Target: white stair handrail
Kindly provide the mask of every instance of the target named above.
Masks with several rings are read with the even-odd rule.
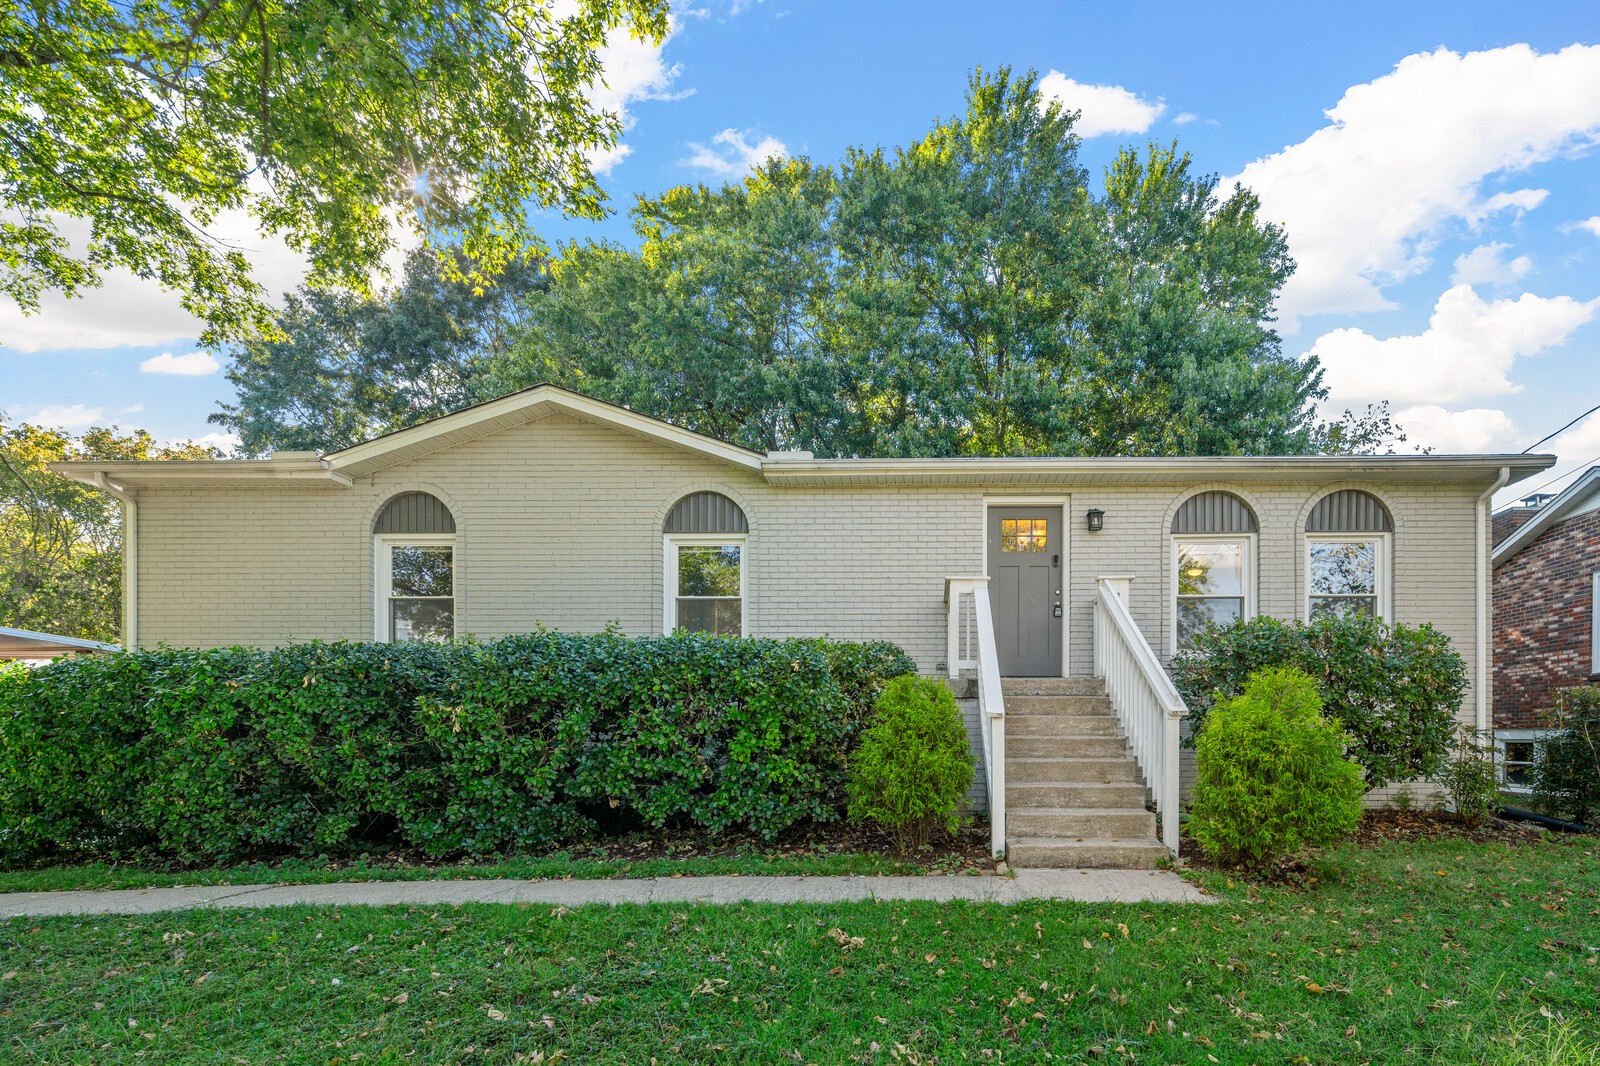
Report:
[[[1180,795],[1179,748],[1181,722],[1187,713],[1186,705],[1130,613],[1126,600],[1129,578],[1102,577],[1098,582],[1094,628],[1094,672],[1105,679],[1108,695],[1141,770],[1152,791],[1160,820],[1163,841],[1174,856],[1178,855]]]
[[[947,675],[955,679],[965,667],[975,669],[977,678],[979,721],[991,831],[991,853],[1002,855],[1006,848],[1005,761],[1005,711],[987,576],[947,577],[945,596],[947,608]],[[970,605],[970,616],[963,610]]]

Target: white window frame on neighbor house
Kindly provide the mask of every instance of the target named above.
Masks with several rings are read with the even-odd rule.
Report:
[[[670,634],[677,628],[678,570],[679,547],[737,547],[740,553],[739,574],[739,594],[741,621],[740,636],[751,636],[751,621],[748,608],[749,558],[747,543],[748,534],[736,533],[663,533],[663,634]]]
[[[1235,543],[1243,545],[1242,560],[1243,572],[1241,576],[1242,594],[1241,619],[1254,618],[1257,612],[1256,578],[1257,568],[1258,533],[1169,533],[1169,552],[1168,579],[1171,583],[1171,595],[1169,603],[1171,621],[1168,637],[1169,652],[1173,655],[1184,649],[1179,647],[1178,605],[1181,598],[1179,591],[1179,573],[1180,545],[1188,543]],[[1197,599],[1233,597],[1216,596],[1212,597],[1189,597]]]
[[[1527,728],[1496,729],[1494,739],[1496,772],[1501,788],[1506,791],[1521,794],[1529,794],[1533,791],[1531,782],[1527,784],[1516,784],[1507,780],[1507,743],[1529,743],[1534,745],[1533,757],[1525,761],[1519,759],[1517,765],[1527,765],[1531,771],[1537,756],[1537,746],[1549,735],[1547,730]]]
[[[452,593],[451,597],[426,597],[434,599],[448,599],[452,601],[452,637],[460,634],[460,583],[459,554],[456,550],[456,535],[449,533],[393,533],[389,534],[374,534],[375,595],[374,602],[374,619],[375,639],[380,642],[394,642],[390,601],[393,595],[392,550],[397,547],[449,547],[452,551],[451,559]]]
[[[1591,575],[1591,679],[1600,674],[1600,570]]]
[[[1306,582],[1302,605],[1302,617],[1307,623],[1312,619],[1311,603],[1314,598],[1319,598],[1312,585],[1312,550],[1316,543],[1348,543],[1375,542],[1374,574],[1375,582],[1374,593],[1376,616],[1382,620],[1392,617],[1390,568],[1391,532],[1374,532],[1306,533],[1302,559],[1302,572]]]

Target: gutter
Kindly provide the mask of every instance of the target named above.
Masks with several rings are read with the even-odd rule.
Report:
[[[1476,618],[1476,643],[1475,728],[1481,732],[1491,727],[1489,696],[1491,679],[1489,627],[1491,623],[1490,596],[1490,548],[1488,543],[1491,501],[1494,494],[1509,482],[1511,473],[1510,466],[1502,466],[1493,484],[1478,497],[1476,509],[1476,557],[1477,561]]]
[[[138,593],[137,570],[138,565],[137,500],[122,487],[109,480],[103,471],[96,471],[91,478],[91,483],[101,490],[121,501],[123,510],[123,551],[122,568],[123,590],[123,614],[121,630],[121,646],[125,649],[138,649]]]

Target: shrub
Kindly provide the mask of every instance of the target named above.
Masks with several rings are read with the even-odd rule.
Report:
[[[1534,794],[1540,808],[1555,817],[1592,826],[1600,822],[1600,687],[1589,686],[1563,691],[1546,720],[1555,731],[1540,743],[1535,767]]]
[[[223,861],[250,852],[346,853],[375,846],[417,847],[433,855],[476,854],[569,841],[593,831],[599,818],[655,828],[743,829],[769,838],[800,821],[835,821],[843,815],[850,754],[884,679],[914,665],[893,645],[852,646],[824,640],[729,639],[689,634],[635,639],[542,632],[486,644],[305,644],[272,649],[160,650],[61,661],[39,669],[0,672],[0,854],[12,862],[75,851],[114,856],[150,849],[183,861]]]
[[[1361,818],[1363,790],[1360,769],[1343,755],[1346,738],[1337,725],[1322,716],[1323,708],[1314,680],[1295,668],[1270,668],[1253,674],[1240,695],[1216,704],[1196,740],[1197,779],[1190,818],[1190,832],[1208,854],[1249,869],[1262,869],[1306,847],[1331,844],[1353,832]]]
[[[1258,617],[1205,631],[1194,650],[1180,655],[1173,663],[1174,681],[1190,709],[1191,737],[1197,736],[1214,704],[1241,693],[1250,675],[1265,667],[1295,667],[1315,679],[1325,712],[1352,736],[1350,754],[1363,769],[1367,789],[1435,774],[1449,751],[1467,681],[1464,662],[1446,637],[1429,625],[1413,628],[1363,616],[1323,619],[1310,624]]]
[[[1494,735],[1492,730],[1479,730],[1461,726],[1458,731],[1458,742],[1454,752],[1445,762],[1436,778],[1449,794],[1458,817],[1469,825],[1479,825],[1496,812],[1499,806],[1499,783],[1496,771]]]
[[[854,758],[849,788],[851,820],[877,822],[904,851],[929,843],[940,830],[952,834],[959,824],[958,806],[974,780],[974,760],[961,714],[945,684],[917,677],[899,677],[889,682],[877,700],[873,722],[864,733]]]

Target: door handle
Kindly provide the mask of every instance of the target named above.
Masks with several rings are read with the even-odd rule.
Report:
[[[1059,602],[1054,605],[1053,616],[1059,618],[1063,616],[1063,611],[1062,606]]]

